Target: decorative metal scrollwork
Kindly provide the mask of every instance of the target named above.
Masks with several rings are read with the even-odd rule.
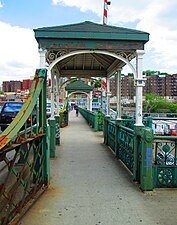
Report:
[[[167,185],[172,184],[173,178],[172,170],[170,169],[163,168],[165,169],[161,169],[158,174],[158,180],[160,184]]]
[[[122,57],[130,61],[134,58],[135,58],[136,54],[136,52],[131,51],[133,52],[131,52],[117,51],[116,53],[117,55]]]
[[[47,51],[46,55],[46,59],[49,64],[50,64],[55,60],[61,56],[65,55],[65,54],[69,53],[69,50],[64,49],[60,49],[62,50],[56,51],[51,50]]]

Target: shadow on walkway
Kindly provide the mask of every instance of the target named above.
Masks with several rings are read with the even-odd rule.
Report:
[[[61,129],[61,144],[57,149],[56,158],[51,160],[51,183],[48,189],[24,217],[19,224],[24,225],[140,225],[177,225],[176,205],[177,199],[177,190],[158,190],[152,192],[142,193],[136,185],[132,181],[132,177],[119,160],[115,158],[108,147],[103,144],[103,137],[102,132],[95,132],[88,125],[81,115],[77,118],[73,110],[69,116],[69,126]]]

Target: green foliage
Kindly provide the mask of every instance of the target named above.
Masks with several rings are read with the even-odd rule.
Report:
[[[0,91],[0,94],[3,95],[4,95],[4,92],[2,91]]]
[[[172,113],[177,113],[177,104],[175,103],[169,103],[169,111]]]
[[[98,79],[92,79],[91,84],[94,88],[101,88],[101,79],[97,80]]]
[[[100,107],[98,110],[98,125],[103,125],[103,117]]]
[[[175,103],[171,103],[167,102],[165,98],[164,97],[153,94],[146,94],[146,98],[145,102],[144,109],[147,113],[158,113],[156,112],[160,113],[164,112],[165,113],[177,113],[177,104]]]
[[[167,75],[169,74],[165,72],[161,72],[160,75]]]
[[[146,70],[147,71],[143,71],[144,76],[145,75],[149,75],[160,74],[160,71]]]
[[[168,108],[167,106],[168,104],[165,98],[162,97],[154,94],[146,94],[146,98],[144,110],[148,113],[163,112],[163,110]]]

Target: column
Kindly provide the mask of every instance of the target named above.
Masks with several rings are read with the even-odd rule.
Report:
[[[42,125],[44,133],[46,133],[46,135],[44,137],[42,144],[42,150],[44,158],[44,164],[43,171],[44,177],[46,184],[49,184],[50,180],[50,157],[48,149],[49,148],[47,144],[46,146],[48,131],[46,123],[46,97],[47,76],[44,84],[43,82],[42,92],[39,97],[39,99],[37,102],[37,115],[39,112],[39,116],[42,117]],[[39,49],[38,51],[40,55],[39,63],[39,67],[42,68],[46,68],[46,59],[45,55],[47,51],[48,50]],[[38,124],[40,124],[40,121],[38,115],[37,117],[37,123]],[[37,129],[39,128],[37,124],[37,127]]]
[[[137,50],[136,53],[136,76],[135,80],[136,94],[136,121],[135,126],[144,126],[142,122],[142,115],[143,99],[143,92],[144,80],[142,76],[143,56],[145,52],[144,50]]]
[[[120,69],[118,70],[117,71],[116,77],[117,79],[117,120],[121,120],[121,69]]]
[[[65,98],[69,97],[68,96],[68,91],[65,91]]]
[[[90,108],[91,102],[92,95],[91,97],[92,94],[90,92],[88,97],[87,95],[87,110],[93,111],[92,110],[92,105]],[[91,85],[91,81],[89,79],[88,83],[89,87]]]
[[[89,110],[92,111],[92,91],[90,91],[90,103]]]
[[[106,88],[106,78],[102,78],[101,94],[101,109],[103,114],[106,115],[106,110],[107,112],[106,107],[106,90],[105,92]]]
[[[56,78],[56,107],[57,113],[55,114],[59,115],[59,75],[57,75]]]
[[[54,103],[54,74],[52,70],[51,72],[51,119],[54,119],[54,106],[55,108]]]
[[[107,84],[106,89],[106,93],[107,105],[106,106],[107,116],[110,116],[110,95],[111,97],[110,88],[110,79],[108,78],[106,78],[106,82]]]
[[[40,60],[39,64],[40,68],[45,68],[46,67],[45,62],[46,64],[46,60],[45,55],[47,51],[40,48],[38,51],[40,55]]]
[[[56,145],[59,145],[60,143],[60,121],[59,106],[59,74],[57,74],[56,79],[56,104],[57,104],[56,106],[57,112],[55,116],[55,120],[56,134],[55,132],[56,138]]]
[[[90,104],[90,100],[88,95],[87,97],[87,110],[89,110]]]

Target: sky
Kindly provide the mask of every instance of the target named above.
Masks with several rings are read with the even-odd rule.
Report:
[[[88,0],[0,0],[0,85],[3,81],[28,79],[34,75],[35,70],[39,65],[39,55],[37,42],[34,37],[34,33],[33,29],[42,27],[57,26],[82,22],[89,21],[102,24],[103,12],[103,4],[104,0],[96,0],[92,1]],[[108,10],[108,25],[136,29],[150,33],[150,40],[145,46],[145,53],[143,64],[143,70],[153,70],[172,74],[177,73],[177,0],[112,0]]]

